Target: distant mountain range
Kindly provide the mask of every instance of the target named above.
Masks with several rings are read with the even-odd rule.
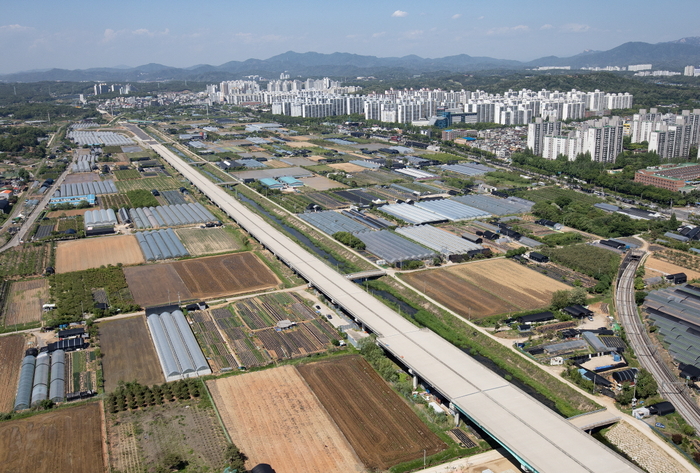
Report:
[[[323,54],[314,52],[298,53],[290,51],[265,60],[253,59],[242,61],[231,61],[218,66],[198,65],[186,68],[176,68],[153,63],[131,68],[124,66],[78,70],[45,69],[0,75],[0,81],[10,82],[65,81],[90,81],[123,82],[172,80],[217,81],[234,79],[249,75],[258,75],[270,78],[278,78],[280,73],[287,71],[292,77],[327,76],[335,77],[380,76],[406,74],[416,74],[439,71],[454,72],[471,72],[485,70],[519,70],[543,66],[569,66],[573,69],[584,67],[622,66],[652,63],[653,67],[678,71],[688,65],[700,65],[700,37],[689,37],[674,41],[654,44],[639,42],[629,42],[607,51],[587,51],[571,57],[563,58],[552,56],[524,62],[483,57],[474,57],[464,54],[433,59],[423,58],[414,55],[383,58],[346,53]]]

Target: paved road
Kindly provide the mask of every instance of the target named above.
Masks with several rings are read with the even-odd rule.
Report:
[[[207,179],[165,147],[158,144],[140,130],[132,130],[177,170],[187,178],[218,206],[281,260],[343,308],[352,316],[379,336],[377,341],[420,377],[452,401],[457,409],[488,430],[521,461],[540,473],[551,472],[630,472],[639,470],[569,423],[434,333],[417,327],[381,303],[284,235],[258,215],[252,212],[225,191]]]
[[[637,251],[637,258],[631,260],[625,259],[626,266],[618,282],[616,294],[616,302],[618,317],[624,328],[628,340],[642,367],[650,372],[659,385],[659,393],[673,404],[677,410],[691,426],[695,428],[696,432],[700,432],[700,408],[691,395],[688,387],[671,370],[662,359],[655,346],[651,341],[638,314],[635,300],[634,281],[636,270],[645,252]]]

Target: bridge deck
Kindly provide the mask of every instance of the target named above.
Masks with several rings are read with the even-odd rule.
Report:
[[[611,473],[641,471],[531,397],[525,394],[434,333],[420,329],[369,295],[358,286],[312,255],[232,197],[219,187],[194,170],[162,145],[152,145],[153,149],[181,173],[248,232],[311,283],[377,334],[380,343],[436,388],[445,394],[469,417],[480,424],[523,462],[536,472],[607,472]]]

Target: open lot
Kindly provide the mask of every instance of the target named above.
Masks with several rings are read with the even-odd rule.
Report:
[[[11,412],[14,406],[14,402],[15,398],[21,362],[24,355],[25,341],[23,335],[13,335],[0,337],[0,379],[2,382],[0,385],[0,412]],[[0,445],[2,444],[2,440],[0,440]]]
[[[110,459],[112,470],[124,473],[141,473],[145,471],[152,471],[153,466],[162,464],[164,457],[169,453],[178,453],[188,464],[187,471],[221,471],[224,466],[224,453],[227,443],[224,433],[216,418],[213,408],[199,408],[188,401],[150,407],[133,411],[124,411],[112,416],[108,423],[108,434],[110,449]]]
[[[10,472],[54,473],[96,473],[105,471],[103,451],[102,428],[102,414],[100,404],[96,402],[72,408],[56,410],[27,418],[0,423],[0,463],[3,471]]]
[[[184,245],[191,255],[196,256],[234,251],[241,248],[240,244],[233,234],[229,231],[222,227],[216,228],[191,228],[174,230]]]
[[[279,283],[277,277],[251,252],[234,254],[187,260],[171,263],[125,268],[124,273],[135,300],[140,305],[146,307],[175,302],[179,298],[182,301],[196,299],[210,299],[235,294],[251,292],[276,287]]]
[[[303,473],[356,472],[364,471],[362,465],[338,427],[331,418],[294,367],[285,366],[207,382],[227,430],[233,441],[248,457],[247,467],[251,468],[259,463],[268,463],[278,473]]]
[[[105,392],[112,392],[117,386],[120,380],[125,382],[136,381],[143,385],[151,385],[164,382],[164,378],[158,358],[147,328],[144,316],[137,316],[128,318],[112,320],[104,320],[99,323],[99,333],[103,358],[103,365],[105,388]]]
[[[49,212],[46,216],[48,218],[56,218],[64,216],[68,217],[73,216],[83,216],[87,211],[91,210],[95,210],[97,208],[88,208],[86,209],[60,210],[54,211]]]
[[[332,180],[327,178],[323,176],[313,176],[299,179],[306,186],[319,191],[330,190],[328,189],[346,188],[347,186],[337,181]]]
[[[64,184],[82,183],[91,182],[95,182],[100,181],[100,177],[95,173],[89,172],[87,173],[78,173],[70,174],[64,179]]]
[[[328,166],[335,169],[340,170],[347,172],[354,173],[362,172],[367,170],[367,168],[351,163],[335,163],[333,164],[329,164]]]
[[[569,286],[539,273],[512,260],[499,258],[474,262],[442,269],[423,271],[402,275],[403,279],[420,291],[426,292],[431,297],[463,316],[470,318],[480,318],[503,313],[536,309],[549,305],[553,293],[558,290],[570,290]]]
[[[156,189],[161,190],[179,189],[182,184],[177,179],[170,177],[161,176],[149,178],[137,179],[123,181],[118,181],[114,183],[120,192],[124,192],[141,189],[146,190]]]
[[[4,308],[4,325],[7,326],[41,321],[42,309],[43,304],[47,302],[49,298],[49,292],[48,281],[45,279],[35,279],[35,280],[12,282],[10,287],[8,299]]]
[[[421,421],[405,402],[388,386],[367,362],[359,356],[347,356],[298,366],[299,372],[346,437],[366,467],[370,469],[384,470],[394,465],[420,457],[425,449],[428,456],[447,448],[445,444],[431,431]]]
[[[99,267],[103,265],[116,265],[120,263],[127,265],[141,264],[145,261],[138,242],[134,236],[129,235],[114,236],[59,242],[56,252],[56,273],[64,273]]]

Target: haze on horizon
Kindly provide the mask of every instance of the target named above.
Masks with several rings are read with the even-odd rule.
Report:
[[[38,0],[26,4],[16,0],[4,6],[0,22],[0,74],[39,69],[84,69],[96,67],[136,66],[154,62],[178,68],[204,64],[219,65],[232,60],[265,59],[287,51],[328,53],[342,52],[383,57],[414,55],[431,58],[461,54],[527,61],[546,56],[572,56],[587,50],[607,50],[629,41],[657,43],[698,35],[697,20],[700,15],[700,3],[696,0],[676,0],[670,9],[650,0],[622,0],[615,2],[596,0],[575,3],[549,0],[523,1],[446,0],[434,3],[406,0],[389,3],[363,0],[341,3],[316,0],[243,2],[214,0],[200,4],[161,1],[81,2],[69,0],[60,3]]]

